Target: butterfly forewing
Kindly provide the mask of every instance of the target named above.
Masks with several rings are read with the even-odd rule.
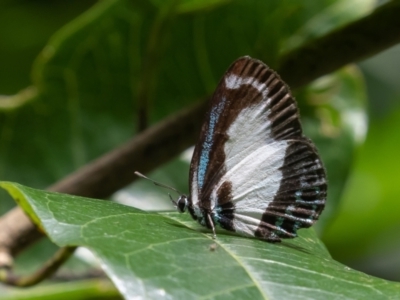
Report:
[[[254,236],[271,241],[278,241],[282,238],[296,237],[296,229],[311,226],[318,217],[324,206],[326,195],[326,185],[325,172],[314,145],[307,138],[303,137],[296,103],[286,85],[277,74],[260,61],[247,57],[243,57],[234,62],[225,74],[212,97],[210,109],[208,113],[192,158],[190,174],[190,186],[191,192],[189,209],[192,216],[206,226],[205,214],[210,214],[215,222],[224,228],[245,235]]]

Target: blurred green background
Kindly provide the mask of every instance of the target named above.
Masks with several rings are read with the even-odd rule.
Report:
[[[138,110],[145,106],[150,124],[209,95],[227,67],[239,56],[248,55],[259,58],[275,69],[279,64],[279,57],[307,41],[366,15],[381,2],[364,0],[352,1],[226,1],[90,1],[0,0],[0,96],[0,180],[11,180],[33,187],[44,188],[91,160],[103,154],[132,137],[137,130]],[[305,131],[317,144],[328,171],[330,185],[329,205],[317,229],[333,257],[351,267],[385,279],[400,281],[400,217],[400,186],[397,182],[400,165],[397,152],[400,148],[400,104],[400,47],[394,47],[371,58],[340,70],[296,91]],[[114,194],[113,198],[118,201],[153,210],[171,209],[165,193],[142,181]],[[149,175],[187,192],[188,168],[191,153],[190,150]],[[42,241],[18,258],[18,270],[30,271],[55,249],[48,241]],[[1,191],[0,213],[8,211],[15,204]],[[69,264],[68,272],[73,272],[81,262],[78,258]],[[36,88],[26,94],[19,93],[33,84]]]

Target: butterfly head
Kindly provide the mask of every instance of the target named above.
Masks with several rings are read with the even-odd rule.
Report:
[[[178,196],[180,197],[175,201],[173,200],[171,196],[170,195],[171,200],[176,207],[179,212],[182,213],[186,212],[186,211],[188,207],[188,201],[187,196],[182,194],[182,195]]]
[[[136,171],[135,174],[140,177],[146,179],[150,181],[154,184],[158,186],[172,190],[180,195],[178,199],[176,201],[172,199],[171,195],[169,194],[171,201],[175,206],[180,213],[182,213],[186,212],[187,209],[189,204],[188,197],[180,192],[180,191],[174,188],[161,183],[155,181],[151,179]]]

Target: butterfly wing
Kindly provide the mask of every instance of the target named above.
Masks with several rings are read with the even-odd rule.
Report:
[[[271,241],[278,241],[282,238],[296,237],[296,229],[310,226],[316,221],[324,206],[326,198],[326,175],[318,154],[312,142],[303,136],[296,103],[286,85],[277,74],[260,61],[247,57],[242,57],[233,63],[220,82],[211,100],[211,106],[202,129],[199,141],[195,148],[190,170],[191,214],[198,219],[211,212],[215,222],[219,223],[224,228],[245,235],[254,236]]]

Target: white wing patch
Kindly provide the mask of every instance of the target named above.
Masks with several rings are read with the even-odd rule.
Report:
[[[286,142],[276,142],[276,143],[265,145],[250,154],[239,163],[237,165],[228,167],[228,171],[221,180],[221,182],[228,181],[232,182],[232,201],[235,206],[235,217],[233,221],[234,226],[238,232],[254,235],[255,229],[260,223],[262,216],[270,202],[272,202],[279,188],[282,177],[282,172],[278,169],[283,165],[285,156]]]
[[[236,231],[246,235],[253,236],[268,205],[273,199],[279,188],[282,177],[282,173],[279,169],[283,166],[287,145],[287,141],[275,141],[272,137],[270,123],[268,120],[267,100],[261,105],[256,105],[243,110],[230,127],[228,133],[230,138],[226,143],[224,149],[226,156],[226,163],[225,161],[226,172],[217,185],[215,186],[211,195],[211,208],[216,206],[217,191],[224,181],[230,181],[232,184],[232,201],[235,206],[235,217],[233,221]]]
[[[197,170],[194,170],[193,175],[192,182],[190,183],[191,185],[191,199],[194,208],[198,209],[198,204],[199,200],[198,196],[199,192],[197,182]]]
[[[245,84],[253,86],[256,89],[262,94],[264,98],[267,96],[268,91],[266,87],[266,83],[261,83],[260,81],[253,77],[243,77],[233,74],[231,74],[225,78],[225,82],[226,88],[231,89],[238,89],[240,86]]]

